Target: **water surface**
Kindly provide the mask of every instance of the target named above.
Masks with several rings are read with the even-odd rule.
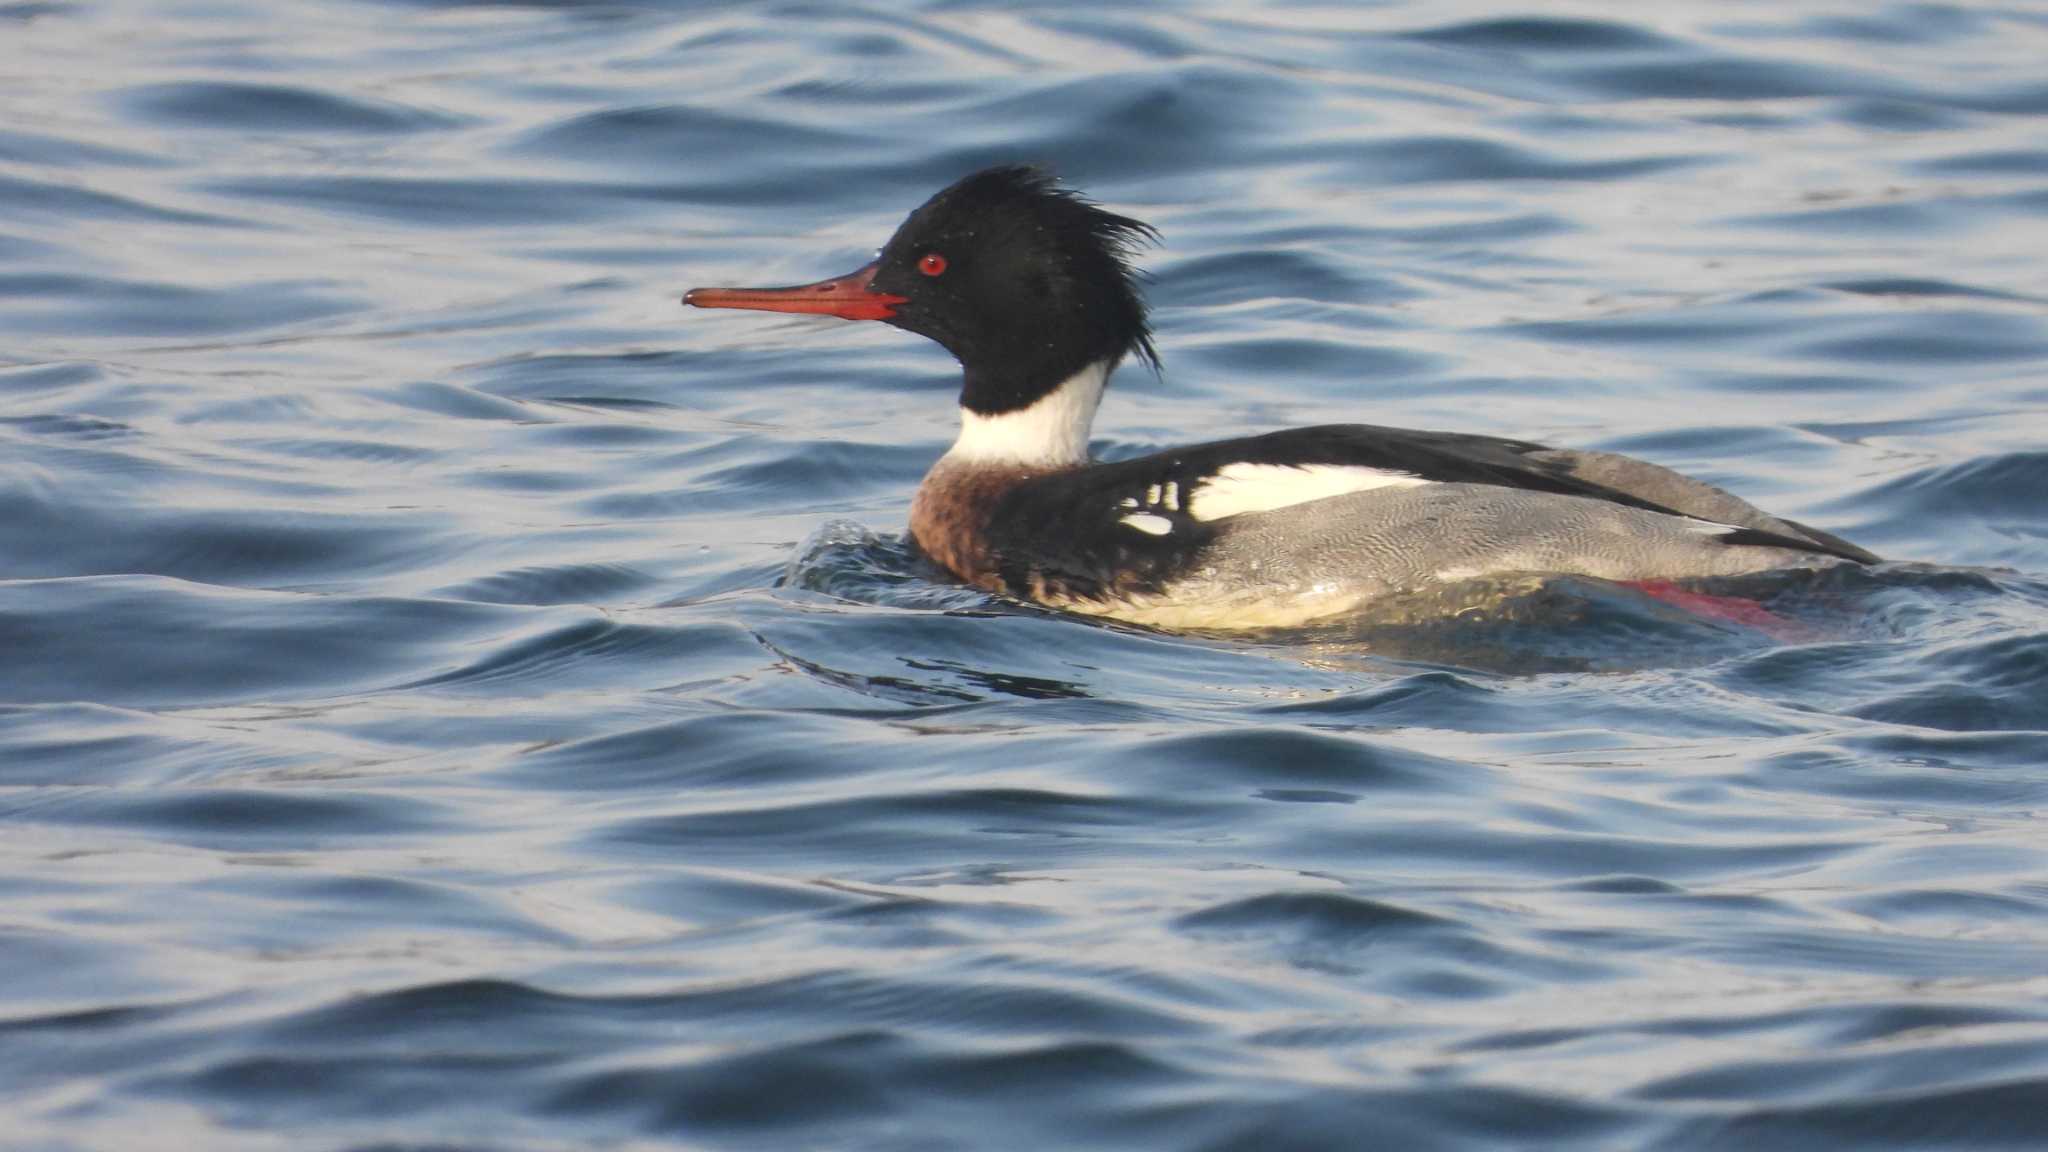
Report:
[[[51,0],[0,4],[0,961],[0,1145],[23,1148],[1738,1149],[2048,1146],[2048,293],[2048,17],[2024,3],[1164,5]],[[1896,558],[1764,590],[1806,632],[1784,637],[1686,616],[1590,581],[1563,582],[1500,619],[1249,638],[1173,637],[1044,614],[944,584],[901,541],[909,493],[954,430],[945,354],[886,327],[680,310],[689,285],[800,282],[857,266],[923,196],[979,164],[1038,161],[1166,235],[1148,261],[1165,374],[1120,373],[1097,431],[1105,456],[1295,424],[1354,420],[1488,432],[1647,455]]]

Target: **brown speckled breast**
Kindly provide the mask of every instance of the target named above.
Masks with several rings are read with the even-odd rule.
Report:
[[[995,592],[1011,591],[998,573],[988,534],[990,515],[998,500],[1015,486],[1036,474],[1021,468],[968,467],[941,458],[928,473],[914,497],[910,514],[910,532],[916,544],[928,557],[962,581]]]

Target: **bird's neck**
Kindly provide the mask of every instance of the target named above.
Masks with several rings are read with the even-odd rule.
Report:
[[[1079,467],[1088,463],[1088,436],[1113,363],[1101,361],[1085,366],[1024,407],[988,415],[962,406],[960,434],[941,462],[970,467],[995,467],[1054,470]]]

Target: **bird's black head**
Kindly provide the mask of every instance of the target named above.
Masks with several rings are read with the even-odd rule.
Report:
[[[1115,362],[1129,352],[1156,366],[1138,275],[1130,262],[1135,249],[1156,238],[1155,230],[1140,221],[1108,212],[1058,183],[1044,170],[1018,166],[990,168],[970,175],[938,193],[909,215],[872,264],[850,275],[812,285],[766,290],[694,290],[684,300],[700,306],[815,312],[885,322],[932,339],[951,351],[964,367],[963,407],[988,416],[1024,408],[1094,362]]]
[[[873,289],[905,298],[886,322],[937,341],[960,360],[967,377],[961,402],[970,409],[989,415],[1022,407],[1091,363],[1119,360],[1127,351],[1156,363],[1137,275],[1129,262],[1135,248],[1157,236],[1147,224],[1106,211],[1059,184],[1047,172],[1027,167],[1000,167],[974,173],[934,196],[911,214],[880,251]]]

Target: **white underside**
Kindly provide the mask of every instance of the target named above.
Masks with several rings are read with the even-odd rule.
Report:
[[[1088,436],[1109,375],[1110,364],[1102,361],[1082,369],[1031,406],[1018,411],[988,416],[962,408],[960,434],[944,458],[951,462],[976,465],[1011,465],[1038,468],[1076,467],[1088,462]]]
[[[1357,588],[1330,592],[1275,590],[1271,595],[1210,599],[1139,598],[1098,601],[1077,600],[1050,605],[1077,614],[1104,617],[1166,630],[1250,630],[1294,627],[1354,614],[1373,597]]]
[[[1112,601],[1078,601],[1054,605],[1063,610],[1171,631],[1225,632],[1296,628],[1342,621],[1387,625],[1446,619],[1461,612],[1490,610],[1507,599],[1532,592],[1556,574],[1503,572],[1472,579],[1451,579],[1413,589],[1366,589],[1353,585],[1273,589],[1216,597],[1123,599]]]

